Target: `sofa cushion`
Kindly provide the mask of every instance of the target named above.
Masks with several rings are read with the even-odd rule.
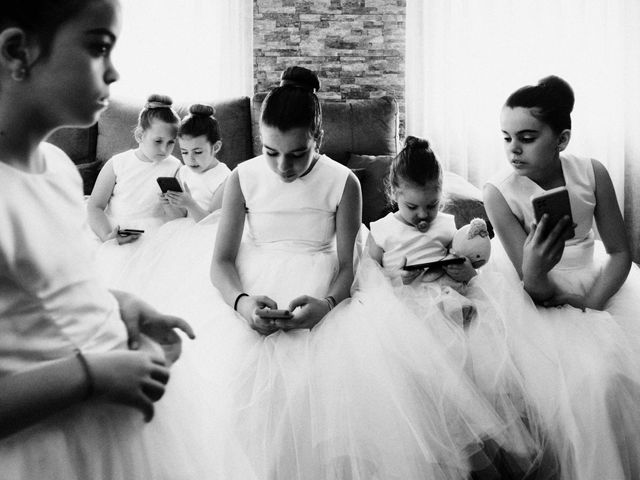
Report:
[[[56,130],[45,140],[64,150],[74,163],[78,165],[94,161],[96,153],[97,124],[87,128],[75,128],[69,127]]]
[[[218,156],[231,170],[240,162],[252,157],[251,144],[250,104],[248,97],[239,97],[220,101],[208,101],[201,99],[190,102],[175,102],[174,107],[181,118],[187,114],[189,106],[193,103],[207,103],[213,105],[215,109],[215,115],[219,122],[223,146]],[[133,135],[137,122],[138,115],[145,102],[122,99],[112,99],[109,107],[102,115],[98,123],[97,152],[97,159],[103,162],[115,154],[138,146]],[[173,153],[177,158],[181,158],[179,145],[177,142]]]
[[[393,210],[386,198],[384,181],[388,173],[390,164],[394,157],[389,155],[376,156],[351,154],[346,165],[356,174],[361,183],[363,202],[363,223],[368,226],[370,222],[381,218]],[[457,229],[467,224],[474,218],[483,218],[487,223],[490,237],[493,237],[493,230],[485,210],[480,190],[459,175],[449,171],[444,171],[443,178],[443,190],[441,207],[444,212],[454,215]]]
[[[388,95],[377,99],[355,100],[347,102],[340,102],[321,100],[323,115],[324,136],[320,151],[333,159],[343,164],[347,163],[350,152],[369,155],[396,155],[398,146],[398,105],[396,100]],[[260,93],[253,97],[251,105],[251,115],[253,138],[253,155],[260,155],[262,147],[259,130],[260,110],[267,93]]]

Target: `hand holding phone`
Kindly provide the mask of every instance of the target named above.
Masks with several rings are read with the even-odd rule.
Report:
[[[533,207],[535,219],[539,223],[543,215],[548,214],[548,224],[551,229],[565,216],[569,216],[570,233],[567,239],[572,238],[575,234],[568,191],[566,186],[560,186],[532,196],[531,201]]]
[[[422,270],[424,269],[441,266],[464,263],[466,257],[451,257],[435,261],[416,264],[410,265],[406,265],[401,269],[408,271]]]
[[[289,310],[277,309],[271,309],[266,308],[262,309],[255,310],[257,315],[264,319],[271,319],[275,320],[290,319],[294,316],[292,314]]]
[[[157,182],[163,194],[169,191],[180,192],[184,192],[177,178],[173,177],[157,177]]]

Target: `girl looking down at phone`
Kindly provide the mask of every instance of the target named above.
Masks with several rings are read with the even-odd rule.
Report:
[[[512,324],[513,354],[525,377],[528,393],[539,412],[560,460],[563,479],[631,479],[640,476],[640,382],[637,365],[640,360],[640,332],[637,314],[637,299],[640,294],[640,274],[636,265],[632,267],[623,220],[607,170],[596,160],[565,153],[571,137],[571,113],[574,103],[574,94],[567,81],[551,75],[532,86],[522,87],[510,95],[502,109],[500,121],[509,168],[493,177],[484,188],[485,206],[505,252],[495,249],[493,266],[509,276],[512,285],[522,285],[523,289],[512,290],[509,306],[514,315]],[[567,217],[551,225],[547,214],[536,224],[531,197],[565,185],[569,194],[574,226]],[[593,228],[595,221],[601,240],[596,240]]]
[[[409,136],[402,150],[391,163],[386,181],[387,198],[395,211],[369,225],[371,232],[367,241],[369,255],[392,282],[394,294],[420,317],[429,321],[426,325],[449,351],[466,369],[469,375],[510,428],[510,454],[521,461],[519,468],[523,473],[535,466],[537,455],[545,448],[542,437],[535,439],[529,434],[537,430],[536,415],[530,411],[524,399],[522,379],[510,355],[505,331],[510,318],[507,306],[501,303],[500,286],[506,281],[502,275],[475,270],[485,263],[473,264],[466,256],[463,263],[438,265],[424,269],[411,269],[411,265],[451,258],[452,243],[456,229],[454,217],[441,211],[443,172],[440,164],[427,140]],[[363,260],[359,279],[375,274],[375,266]],[[489,235],[485,225],[482,235]],[[522,422],[521,418],[527,418],[528,426]]]
[[[222,146],[218,122],[214,116],[214,108],[208,105],[196,104],[190,106],[189,113],[181,122],[178,134],[178,139],[184,164],[179,170],[177,176],[183,188],[183,192],[168,191],[163,197],[163,201],[176,209],[176,216],[187,216],[198,222],[221,206],[224,182],[231,172],[225,164],[220,162],[216,157]]]
[[[118,235],[119,230],[127,228],[141,229],[148,233],[173,217],[165,211],[156,178],[164,176],[174,176],[182,164],[172,153],[176,140],[179,123],[179,118],[171,106],[172,102],[170,97],[159,95],[151,95],[139,115],[134,137],[139,144],[138,148],[115,155],[105,163],[99,174],[87,205],[90,226],[102,242],[113,240],[119,244],[131,243],[140,239],[139,235]]]

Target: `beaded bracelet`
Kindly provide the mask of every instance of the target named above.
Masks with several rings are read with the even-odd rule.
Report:
[[[236,298],[234,304],[234,310],[237,311],[237,307],[240,299],[245,296],[249,296],[248,294],[243,292],[244,293],[240,293]]]
[[[77,349],[76,357],[80,363],[85,374],[86,382],[86,392],[83,400],[86,400],[93,396],[95,388],[95,383],[94,378],[88,363],[85,357],[81,351]]]

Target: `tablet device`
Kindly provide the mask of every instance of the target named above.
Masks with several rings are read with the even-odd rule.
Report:
[[[157,182],[162,192],[166,193],[167,191],[182,192],[183,190],[177,178],[173,177],[158,177]]]

